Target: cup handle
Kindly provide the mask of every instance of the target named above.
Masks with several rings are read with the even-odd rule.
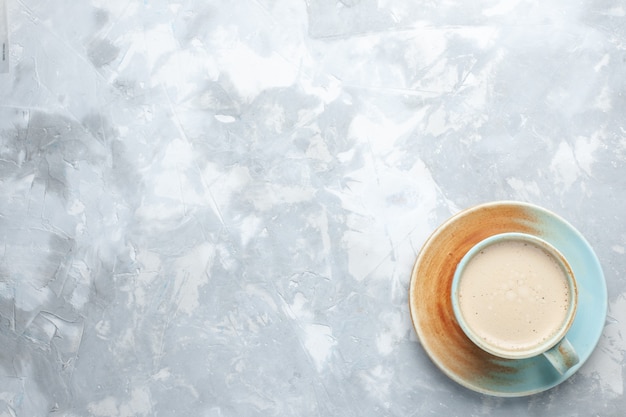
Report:
[[[579,363],[579,359],[578,355],[569,341],[565,337],[562,340],[549,350],[543,353],[544,355],[558,372],[562,374],[566,373],[570,368]]]

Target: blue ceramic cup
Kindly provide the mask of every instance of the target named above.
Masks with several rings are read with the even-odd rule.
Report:
[[[530,234],[518,233],[505,233],[495,235],[481,241],[469,250],[458,264],[453,278],[451,295],[454,314],[460,326],[470,340],[479,347],[492,355],[507,359],[522,359],[544,355],[557,371],[562,374],[578,363],[579,357],[565,336],[575,318],[578,298],[576,281],[571,268],[562,254],[546,241]]]

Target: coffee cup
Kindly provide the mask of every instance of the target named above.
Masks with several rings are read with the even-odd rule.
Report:
[[[578,355],[565,336],[574,320],[578,298],[576,282],[573,272],[566,259],[557,249],[541,238],[523,233],[502,233],[484,239],[470,249],[458,264],[453,278],[451,295],[454,314],[461,328],[472,342],[488,353],[506,359],[524,359],[542,355],[546,357],[556,370],[562,374],[579,362]]]

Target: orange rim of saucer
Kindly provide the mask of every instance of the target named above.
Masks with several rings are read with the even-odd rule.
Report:
[[[426,241],[419,253],[412,271],[409,292],[409,307],[413,324],[421,344],[436,365],[452,379],[468,387],[476,390],[479,386],[497,384],[500,379],[502,383],[510,378],[511,374],[517,372],[517,366],[507,365],[507,360],[493,356],[476,346],[463,332],[454,315],[450,293],[455,269],[462,257],[477,243],[493,235],[509,232],[519,232],[539,236],[539,222],[533,213],[532,206],[524,203],[503,201],[478,205],[462,211],[450,218],[436,229]],[[483,382],[474,384],[478,379]],[[485,384],[486,379],[491,383]]]

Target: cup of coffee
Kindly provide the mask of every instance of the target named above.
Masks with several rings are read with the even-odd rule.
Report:
[[[579,361],[578,356],[565,336],[574,320],[578,298],[576,281],[568,262],[558,250],[539,237],[522,233],[504,233],[489,237],[472,247],[458,264],[453,280],[451,294],[454,313],[460,326],[471,341],[490,354],[507,359],[522,359],[544,355],[559,373],[564,373]]]

